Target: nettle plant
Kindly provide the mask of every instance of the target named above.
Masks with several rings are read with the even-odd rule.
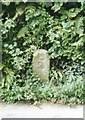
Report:
[[[71,3],[67,2],[55,2],[48,3],[44,2],[43,3],[39,2],[37,3],[11,2],[4,2],[3,0],[2,5],[3,11],[1,15],[3,17],[0,21],[1,30],[3,43],[2,45],[3,51],[3,63],[0,67],[0,71],[2,69],[3,77],[0,83],[1,95],[3,101],[7,102],[28,101],[29,103],[33,103],[36,101],[40,101],[45,100],[55,102],[60,101],[60,103],[69,104],[84,104],[84,100],[85,96],[84,93],[85,91],[84,86],[85,68],[84,70],[85,60],[85,43],[84,36],[85,38],[84,29],[84,21],[85,17],[84,16],[85,12],[84,8],[85,2],[75,2]],[[33,54],[36,49],[46,49],[50,56],[50,80],[47,82],[43,81],[36,77],[32,73],[32,60]]]

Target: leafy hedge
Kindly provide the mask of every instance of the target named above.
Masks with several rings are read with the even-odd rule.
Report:
[[[85,16],[84,18],[85,13],[84,2],[72,2],[74,3],[66,2],[45,3],[47,2],[40,3],[42,2],[35,3],[13,2],[3,2],[2,5],[3,11],[1,15],[2,16],[2,20],[0,20],[0,23],[2,36],[3,46],[2,44],[3,50],[3,65],[0,65],[0,71],[1,69],[3,73],[3,77],[2,80],[0,84],[1,94],[2,100],[6,102],[27,101],[31,103],[33,103],[36,101],[40,101],[45,100],[55,102],[60,101],[60,103],[69,104],[83,104],[84,102],[85,96],[84,92],[85,92],[84,84],[85,68],[84,70],[85,60],[85,43],[84,24]],[[50,61],[51,66],[50,71],[50,80],[49,82],[43,81],[36,77],[32,75],[32,60],[33,54],[36,49],[42,49],[40,48],[46,49],[48,52],[50,56]]]

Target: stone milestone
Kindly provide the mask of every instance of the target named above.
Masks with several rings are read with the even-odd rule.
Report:
[[[49,75],[50,63],[49,56],[46,50],[42,49],[39,49],[35,51],[33,55],[33,74],[37,75],[40,79],[45,80],[49,80]]]

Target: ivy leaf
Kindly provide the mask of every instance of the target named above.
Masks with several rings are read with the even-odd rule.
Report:
[[[11,69],[7,68],[6,69],[6,73],[7,71],[8,75],[12,76],[14,73]]]
[[[75,9],[73,8],[68,11],[66,10],[65,12],[69,18],[73,18],[77,16],[77,15],[80,11],[81,10],[77,8]]]
[[[72,44],[72,46],[77,46],[75,47],[82,46],[83,46],[84,42],[83,44],[83,37],[81,37],[78,41]]]
[[[56,12],[59,10],[60,10],[60,9],[63,4],[64,3],[55,3],[53,7],[52,6],[52,11],[53,9],[55,13]]]
[[[19,32],[18,31],[17,37],[19,38],[23,37],[28,30],[28,26],[24,26],[24,28],[23,26]]]
[[[16,13],[14,17],[13,16],[13,20],[14,20],[23,14],[25,10],[24,7],[25,9],[25,3],[24,5],[20,4],[17,5],[16,9]],[[18,3],[18,1],[16,2]]]
[[[0,70],[2,70],[3,69],[5,65],[1,64],[0,66]]]

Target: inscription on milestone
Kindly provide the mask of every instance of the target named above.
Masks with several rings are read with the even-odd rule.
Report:
[[[44,59],[40,57],[38,61],[38,68],[44,69],[44,67],[43,63]]]
[[[39,49],[38,51],[37,49],[33,55],[33,73],[39,77],[40,78],[44,80],[49,80],[49,68],[50,66],[49,61],[49,57],[47,51],[43,49]]]

